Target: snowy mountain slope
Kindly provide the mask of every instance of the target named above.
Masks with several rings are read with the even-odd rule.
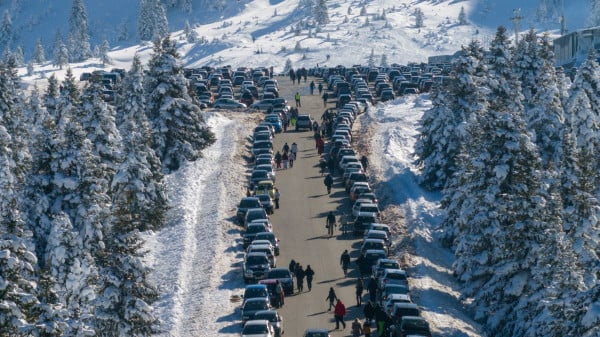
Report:
[[[380,55],[386,54],[390,63],[423,62],[430,55],[451,54],[475,37],[487,44],[498,24],[506,25],[512,32],[512,10],[520,7],[523,18],[520,26],[523,31],[531,27],[556,31],[561,27],[553,17],[538,19],[539,1],[503,1],[481,0],[453,1],[408,1],[380,0],[363,2],[367,15],[360,15],[362,1],[333,0],[327,1],[330,23],[320,28],[306,26],[297,33],[291,30],[301,21],[308,23],[312,16],[306,6],[307,0],[259,0],[233,1],[224,1],[224,10],[216,10],[210,1],[192,1],[192,11],[187,15],[180,5],[166,7],[170,29],[176,40],[184,63],[189,66],[215,65],[252,66],[270,64],[280,71],[288,58],[297,66],[313,66],[326,63],[326,55],[332,55],[328,65],[366,63],[372,48],[379,64]],[[136,27],[139,8],[137,1],[85,1],[87,11],[92,49],[106,38],[112,49],[110,55],[114,62],[105,68],[117,67],[128,68],[133,54],[138,51],[144,59],[151,51],[151,47],[138,45]],[[15,36],[11,47],[22,46],[26,60],[31,57],[36,40],[40,38],[45,46],[47,60],[52,58],[51,49],[58,31],[66,39],[71,1],[45,1],[22,0],[0,3],[0,12],[9,11]],[[581,28],[585,21],[587,0],[576,0],[563,3],[569,30]],[[187,20],[199,36],[206,40],[202,43],[187,43],[183,38],[183,28]],[[98,60],[71,65],[76,76],[81,72],[103,67]],[[36,69],[36,75],[27,80],[38,79],[58,70],[49,63]],[[424,27],[416,29],[413,13],[416,7],[424,12]],[[465,8],[469,24],[462,26],[456,23],[461,7]],[[121,25],[128,27],[129,39],[122,41],[116,41]],[[352,50],[341,58],[337,54],[338,50]],[[378,19],[385,9],[386,20]],[[298,42],[300,49],[294,51]]]

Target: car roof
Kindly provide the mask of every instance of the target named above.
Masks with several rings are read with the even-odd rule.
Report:
[[[367,235],[368,236],[369,234],[380,235],[386,235],[387,237],[387,232],[382,230],[379,230],[372,229],[368,230]]]
[[[249,325],[268,325],[270,324],[268,320],[248,320],[244,325],[244,326]]]
[[[394,259],[390,259],[386,258],[384,259],[380,259],[376,262],[379,263],[384,263],[389,262],[400,263],[396,260]]]
[[[260,284],[252,284],[250,285],[246,285],[245,289],[266,289],[266,285]]]
[[[392,273],[397,274],[401,274],[406,275],[406,271],[402,269],[392,269],[386,268],[385,270],[384,268],[384,273],[388,273],[388,274]]]
[[[242,200],[248,200],[252,201],[254,200],[258,200],[258,198],[253,196],[251,197],[243,197]]]
[[[265,256],[263,257],[268,258],[266,254],[267,253],[261,252],[251,252],[246,255],[247,257],[254,256]]]
[[[407,294],[390,294],[388,298],[388,300],[399,299],[410,299],[410,296]]]
[[[369,249],[365,251],[365,254],[377,254],[382,255],[380,254],[386,255],[385,251],[380,249]]]
[[[257,314],[258,315],[269,315],[276,316],[278,315],[277,311],[273,310],[260,310],[255,313],[255,318]]]
[[[405,308],[410,308],[419,309],[417,304],[413,303],[410,303],[402,302],[400,303],[395,303],[394,305],[394,309],[398,307]]]
[[[382,243],[383,245],[384,241],[385,240],[375,238],[367,238],[363,240],[363,243],[371,242]]]
[[[245,301],[246,303],[251,301],[260,302],[258,301],[263,302],[267,301],[270,299],[263,297],[252,297],[254,298],[249,298]]]
[[[284,267],[279,267],[275,268],[272,268],[271,271],[275,271],[284,270],[289,272],[289,269]]]
[[[363,203],[359,206],[364,207],[362,206],[367,207],[378,207],[378,205],[374,203],[370,202],[368,203]]]

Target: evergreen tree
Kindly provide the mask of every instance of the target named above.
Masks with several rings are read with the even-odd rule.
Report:
[[[105,66],[112,63],[112,59],[111,58],[108,54],[110,48],[108,40],[105,39],[102,43],[99,48],[99,57],[101,61],[103,66]]]
[[[55,48],[53,56],[53,65],[59,67],[59,69],[61,69],[66,65],[69,63],[69,51],[67,47],[64,43],[61,42],[58,46],[58,48]]]
[[[214,135],[206,124],[198,106],[194,105],[187,91],[186,83],[174,44],[167,35],[160,43],[156,43],[153,55],[149,63],[149,72],[146,78],[146,88],[148,108],[146,109],[154,133],[153,147],[161,161],[164,172],[176,170],[186,161],[194,161],[201,155],[200,151],[214,142]]]
[[[46,61],[45,57],[45,53],[43,45],[40,38],[36,42],[36,43],[32,57],[33,61],[38,64],[42,64]]]
[[[118,27],[118,35],[117,40],[120,41],[125,41],[129,39],[129,31],[127,19],[123,18],[120,23]]]
[[[381,57],[380,66],[385,68],[389,67],[387,60],[387,56],[385,53],[381,55]]]
[[[123,151],[117,173],[112,182],[112,189],[114,197],[127,195],[129,211],[134,219],[138,219],[140,226],[139,230],[158,229],[162,227],[168,204],[166,189],[161,171],[161,164],[152,147],[152,136],[149,122],[145,113],[146,107],[143,84],[144,75],[140,60],[136,55],[133,62],[132,67],[124,81],[123,90],[124,96],[118,110],[120,116],[117,121],[120,132],[123,136]],[[121,202],[113,199],[113,204]]]
[[[13,54],[14,58],[14,62],[15,61],[17,66],[21,67],[25,64],[24,59],[24,54],[23,49],[20,45],[18,46],[17,46]]]
[[[367,65],[371,68],[375,67],[375,57],[374,50],[372,47],[367,63]]]
[[[415,18],[415,28],[422,28],[424,25],[424,14],[420,8],[416,8],[413,13],[413,15]]]
[[[142,0],[140,3],[140,13],[138,19],[138,35],[141,40],[148,41],[158,38],[162,38],[168,34],[168,23],[165,10],[159,0]]]
[[[193,10],[192,0],[183,0],[182,6],[184,13],[189,14],[191,14]]]
[[[82,0],[73,0],[69,21],[69,44],[68,49],[71,60],[77,62],[85,60],[91,57],[92,54],[90,46],[88,30],[88,20],[86,10]]]
[[[292,63],[291,59],[287,58],[284,66],[283,73],[287,74],[292,68]]]
[[[4,10],[2,21],[0,24],[0,49],[4,48],[5,50],[10,48],[11,43],[13,38],[13,28],[12,19],[10,14],[8,10]]]
[[[190,43],[195,43],[197,40],[198,36],[196,32],[191,26],[189,23],[190,22],[186,20],[184,30],[184,35],[186,36],[186,40]]]
[[[540,70],[543,66],[544,60],[540,55],[540,46],[537,41],[538,39],[534,30],[530,29],[523,39],[520,40],[515,52],[514,58],[515,73],[520,81],[524,98],[523,102],[528,109],[531,104],[531,101],[537,90],[536,78],[538,78]]]
[[[327,7],[326,0],[317,0],[314,8],[313,13],[315,20],[318,25],[324,25],[328,23],[329,23],[329,17]]]
[[[459,25],[464,25],[468,24],[466,14],[464,8],[464,6],[461,6],[461,9],[458,17],[458,21]]]
[[[537,146],[542,160],[542,164],[545,169],[555,169],[559,167],[559,162],[562,155],[562,146],[561,141],[565,119],[559,90],[557,86],[557,78],[552,57],[545,58],[544,63],[538,74],[537,83],[538,88],[531,101],[532,103],[527,112],[528,125],[533,139]],[[547,42],[547,35],[542,40]]]
[[[360,15],[363,16],[367,15],[367,12],[366,5],[362,4],[364,5],[362,6],[360,11]]]

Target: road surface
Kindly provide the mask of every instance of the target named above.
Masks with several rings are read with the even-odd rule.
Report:
[[[357,273],[353,268],[347,279],[343,274],[339,261],[343,251],[348,248],[353,260],[357,257],[355,250],[361,242],[349,233],[344,235],[337,229],[333,238],[329,238],[325,226],[325,217],[329,211],[335,210],[338,220],[342,214],[348,214],[349,202],[339,177],[336,177],[332,193],[328,195],[317,165],[319,161],[312,131],[295,132],[293,128],[286,133],[276,135],[274,145],[275,151],[280,150],[286,141],[290,146],[295,141],[299,147],[298,157],[293,168],[277,171],[277,186],[281,193],[280,208],[271,217],[276,233],[280,239],[281,252],[277,262],[279,267],[287,267],[292,258],[304,266],[310,265],[315,272],[312,291],[309,292],[305,281],[304,292],[295,294],[286,298],[285,306],[279,310],[284,320],[285,336],[301,336],[306,328],[324,328],[330,330],[332,336],[349,336],[351,321],[356,317],[363,318],[362,309],[355,306],[355,287]],[[315,94],[311,96],[309,90],[309,81],[314,80],[317,85],[320,79],[308,77],[308,82],[292,85],[288,77],[278,77],[280,96],[288,99],[290,106],[295,106],[294,95],[298,91],[301,95],[300,114],[308,113],[320,123],[320,117],[324,110],[323,102],[315,88]],[[333,287],[337,295],[347,307],[348,314],[345,318],[347,325],[345,330],[336,331],[333,315],[333,311],[328,312],[328,302],[326,298],[330,287]],[[327,107],[333,107],[335,102],[330,102]]]

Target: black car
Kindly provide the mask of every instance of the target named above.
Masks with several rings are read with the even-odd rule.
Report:
[[[271,270],[269,260],[266,254],[261,252],[254,252],[246,254],[244,261],[242,268],[243,268],[243,274],[245,283],[248,283],[252,281],[258,281],[264,279],[269,271]]]
[[[255,240],[266,240],[270,241],[274,248],[274,252],[277,257],[279,254],[279,239],[277,238],[273,232],[264,232],[262,233],[257,233],[255,237]]]
[[[282,285],[285,294],[288,295],[293,294],[294,285],[293,280],[292,274],[288,268],[272,268],[267,274],[266,279],[275,279],[279,280]]]
[[[370,213],[365,213],[363,214],[359,213],[355,218],[353,222],[353,234],[359,236],[359,235],[363,235],[366,225],[372,223],[376,223],[379,221],[378,220],[375,216]]]
[[[252,242],[254,240],[257,233],[268,232],[269,230],[265,224],[261,223],[253,223],[249,224],[246,230],[243,234],[243,246],[245,250]]]
[[[243,198],[242,198],[237,209],[237,212],[236,217],[239,224],[243,224],[244,218],[248,209],[262,207],[260,200],[256,197],[245,197]]]

